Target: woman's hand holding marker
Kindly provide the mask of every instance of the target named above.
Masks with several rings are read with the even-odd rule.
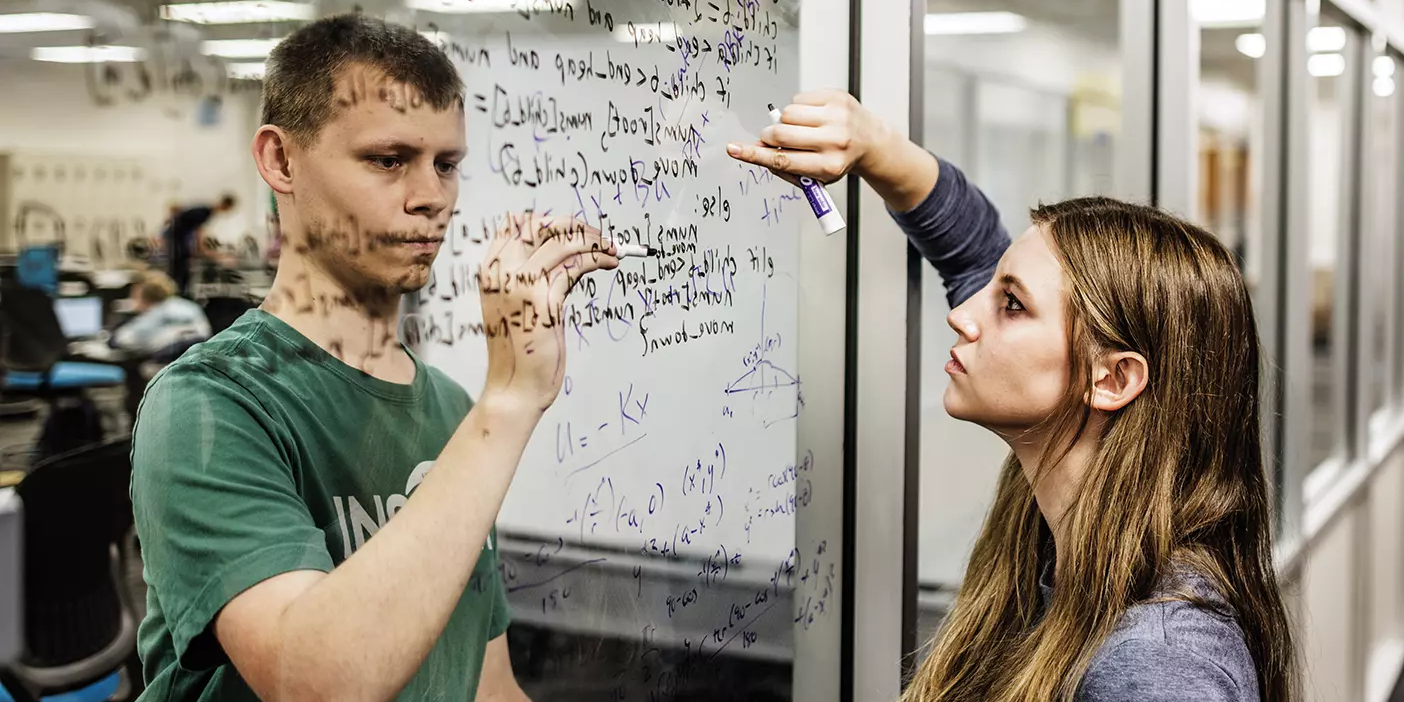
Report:
[[[918,205],[936,183],[938,167],[935,157],[890,128],[849,94],[836,90],[818,90],[795,95],[792,103],[780,109],[778,122],[762,130],[757,144],[730,143],[726,149],[733,158],[767,168],[803,189],[802,177],[821,183],[830,183],[850,173],[855,173],[869,183],[895,211],[906,211]]]

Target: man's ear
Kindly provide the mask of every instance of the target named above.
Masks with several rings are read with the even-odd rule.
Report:
[[[292,145],[288,136],[281,128],[273,125],[263,125],[255,134],[252,149],[255,163],[262,178],[274,192],[285,195],[292,192],[292,166],[290,158]]]
[[[1126,351],[1104,354],[1094,366],[1092,388],[1088,398],[1088,404],[1094,409],[1106,412],[1112,412],[1122,409],[1143,392],[1148,382],[1148,363],[1143,356],[1135,352]]]

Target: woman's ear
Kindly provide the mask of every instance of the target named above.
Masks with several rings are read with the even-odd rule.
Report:
[[[1093,409],[1108,412],[1120,410],[1141,394],[1148,383],[1148,363],[1143,356],[1136,352],[1126,351],[1106,354],[1094,365],[1092,390],[1089,394],[1088,403]]]
[[[255,134],[252,149],[255,163],[260,174],[270,188],[276,193],[287,194],[292,191],[292,176],[289,149],[290,145],[287,134],[279,127],[271,125],[263,125]]]

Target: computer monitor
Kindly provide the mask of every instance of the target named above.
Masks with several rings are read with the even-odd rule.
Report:
[[[79,339],[97,336],[103,330],[103,306],[101,297],[91,296],[72,298],[56,298],[53,303],[55,313],[65,337],[72,339]]]

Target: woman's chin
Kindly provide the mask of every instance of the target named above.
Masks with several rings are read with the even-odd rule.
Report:
[[[948,415],[955,419],[974,422],[972,408],[966,398],[961,397],[961,393],[952,386],[948,385],[943,395],[943,406]]]

